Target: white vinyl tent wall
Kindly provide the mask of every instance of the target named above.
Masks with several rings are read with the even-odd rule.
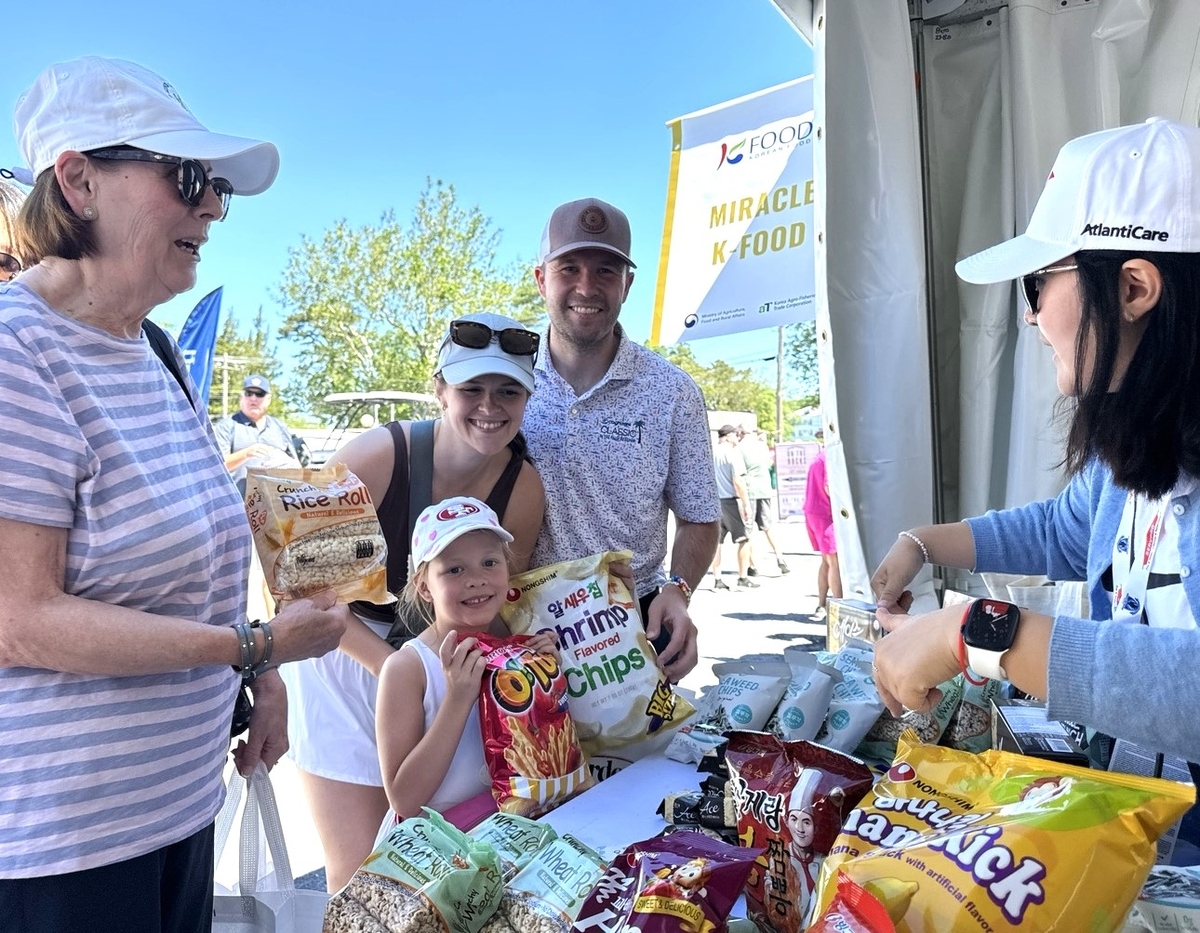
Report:
[[[1160,115],[1196,125],[1200,103],[1200,0],[882,0],[771,0],[814,47],[816,126],[817,325],[821,395],[836,532],[847,594],[869,595],[868,577],[902,530],[937,520],[949,521],[1054,495],[1061,489],[1062,423],[1049,353],[1024,323],[1013,284],[968,287],[953,274],[956,260],[1023,231],[1058,149],[1071,137]],[[923,602],[933,598],[928,568],[916,588]],[[961,589],[974,585],[964,576],[950,581]]]

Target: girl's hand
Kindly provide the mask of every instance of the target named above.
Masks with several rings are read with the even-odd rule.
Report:
[[[439,655],[447,682],[447,700],[462,703],[473,703],[478,698],[482,676],[486,667],[483,652],[478,649],[478,639],[471,637],[458,642],[456,631],[451,630],[442,641],[439,650]]]
[[[530,637],[528,644],[529,648],[540,654],[551,654],[557,662],[561,662],[561,655],[557,643],[557,637],[549,630],[541,630]]]

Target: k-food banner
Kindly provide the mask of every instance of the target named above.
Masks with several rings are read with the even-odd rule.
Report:
[[[199,301],[184,324],[177,341],[183,352],[192,379],[198,388],[201,407],[207,406],[213,372],[215,349],[223,287],[219,287]]]
[[[672,148],[667,206],[650,342],[664,344],[782,325],[815,318],[815,266],[813,242],[813,84],[809,76],[670,121]]]

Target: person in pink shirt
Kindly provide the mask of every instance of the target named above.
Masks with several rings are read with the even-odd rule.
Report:
[[[819,454],[810,465],[806,482],[805,502],[803,511],[809,538],[813,549],[821,555],[817,584],[818,606],[814,618],[825,618],[827,597],[842,598],[842,590],[830,498],[828,488],[825,451],[823,447]],[[817,430],[817,439],[823,442],[823,431]]]

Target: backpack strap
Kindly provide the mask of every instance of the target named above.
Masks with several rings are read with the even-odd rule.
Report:
[[[141,328],[147,338],[152,350],[179,384],[193,409],[197,406],[189,390],[185,379],[179,367],[168,337],[161,327],[148,319],[144,319]]]
[[[432,503],[432,485],[434,432],[435,420],[411,422],[409,444],[409,495],[408,532],[410,541],[420,513]]]

